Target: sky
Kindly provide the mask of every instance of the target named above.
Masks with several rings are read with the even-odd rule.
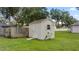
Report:
[[[79,20],[79,10],[78,10],[74,7],[48,7],[49,12],[52,8],[63,10],[68,11],[70,14],[72,16],[78,20]]]

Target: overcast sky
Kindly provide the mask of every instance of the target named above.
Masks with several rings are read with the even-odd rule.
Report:
[[[67,11],[69,12],[71,16],[72,16],[78,20],[79,20],[79,10],[78,10],[74,7],[48,7],[48,10],[52,9],[53,8],[54,8]]]

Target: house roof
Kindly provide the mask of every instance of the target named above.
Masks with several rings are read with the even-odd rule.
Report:
[[[46,19],[40,19],[42,20],[38,20],[31,22],[31,24],[38,23],[39,23],[45,20]],[[51,19],[49,18],[45,18],[48,20],[52,22],[55,22]]]
[[[77,23],[72,24],[72,26],[79,26],[79,22],[75,22]]]
[[[1,23],[0,22],[0,27],[5,26],[7,24]]]
[[[0,27],[13,27],[17,25],[8,25],[5,23],[0,23]]]
[[[9,24],[11,25],[7,24],[3,24],[5,25],[2,25],[2,27],[15,27],[17,25]]]

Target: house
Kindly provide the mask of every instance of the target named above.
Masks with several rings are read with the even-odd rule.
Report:
[[[72,24],[70,30],[72,33],[79,33],[79,22],[75,22],[77,23]]]
[[[27,35],[28,33],[27,29],[28,29],[26,25],[25,27],[23,26],[24,27],[17,26],[15,20],[11,17],[10,16],[11,21],[9,25],[8,19],[5,19],[2,15],[1,17],[0,15],[0,18],[2,21],[2,16],[3,18],[3,20],[6,22],[0,22],[0,36],[9,37],[25,37],[29,35]]]
[[[28,32],[27,29],[26,31],[27,27],[28,26],[24,27],[20,27],[15,25],[3,25],[1,26],[0,27],[0,36],[9,37],[27,37],[28,35],[27,36]]]
[[[6,25],[4,23],[0,23],[0,36],[3,36],[4,34],[4,30],[2,26]]]
[[[47,19],[43,19],[35,21],[29,24],[29,37],[34,38],[45,40],[44,39],[54,38],[55,36],[55,23],[51,20],[53,19],[48,18]]]

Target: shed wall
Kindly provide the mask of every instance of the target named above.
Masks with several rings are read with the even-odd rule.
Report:
[[[54,34],[55,30],[55,26],[54,23],[50,22],[52,21],[47,20],[43,20],[43,21],[37,23],[33,23],[29,25],[29,37],[35,38],[42,39],[42,40],[50,38],[54,38],[55,36],[54,37],[55,33]],[[50,25],[51,29],[49,30],[47,30],[47,25]],[[46,38],[45,39],[46,35],[48,35],[48,31],[50,33],[48,37]]]
[[[40,35],[41,31],[40,33],[41,29],[40,23],[36,23],[34,24],[30,24],[29,27],[29,37],[36,38],[40,38]]]
[[[17,28],[15,27],[11,27],[11,37],[24,37],[24,35],[22,33],[18,32],[17,33]]]
[[[55,33],[54,35],[55,29],[54,23],[50,22],[52,21],[47,20],[46,22],[46,20],[41,23],[42,28],[41,29],[41,39],[45,39],[54,38],[54,37]],[[47,26],[48,25],[50,25],[50,29],[48,31]],[[42,25],[43,25],[44,26],[42,26]],[[46,36],[47,36],[47,37],[46,38]]]

